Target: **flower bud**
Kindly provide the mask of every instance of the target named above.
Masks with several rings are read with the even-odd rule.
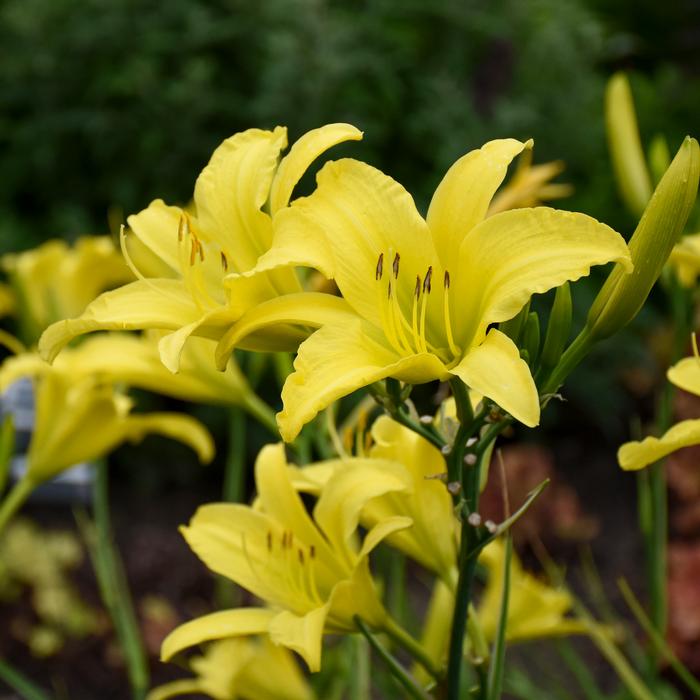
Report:
[[[606,89],[605,106],[606,127],[613,166],[621,197],[629,210],[636,216],[641,216],[651,195],[652,186],[640,140],[633,100],[628,80],[624,73],[616,73],[609,81]]]
[[[552,369],[558,363],[571,332],[572,316],[572,301],[569,283],[568,282],[557,288],[547,328],[546,336],[542,350],[541,365],[544,370]]]
[[[592,340],[599,340],[610,336],[632,320],[641,308],[682,232],[694,203],[697,192],[700,169],[700,149],[696,140],[690,137],[686,137],[673,161],[656,188],[645,210],[629,243],[630,255],[635,269],[630,273],[626,273],[622,265],[617,264],[608,277],[588,312],[587,329]]]

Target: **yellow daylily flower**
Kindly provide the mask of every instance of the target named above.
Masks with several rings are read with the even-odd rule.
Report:
[[[372,472],[395,475],[405,483],[405,488],[399,491],[390,491],[368,501],[361,512],[360,521],[364,527],[370,528],[395,516],[409,517],[412,521],[411,527],[394,532],[386,538],[387,544],[401,551],[441,577],[453,589],[457,579],[456,564],[457,560],[458,526],[453,514],[452,500],[441,478],[446,472],[445,461],[439,450],[419,435],[386,416],[381,416],[372,424],[371,433],[373,443],[366,457],[348,457],[292,469],[293,484],[298,490],[321,494],[329,479],[339,471],[360,470],[372,479]]]
[[[23,338],[27,344],[34,344],[43,330],[53,322],[79,315],[101,292],[133,280],[133,276],[109,236],[86,236],[78,239],[72,248],[63,240],[51,240],[31,250],[15,254],[7,254],[0,258],[0,265],[6,272],[17,299],[17,309],[23,329]]]
[[[195,184],[193,213],[157,200],[141,212],[128,218],[129,235],[122,234],[122,249],[138,280],[99,297],[80,317],[54,324],[41,338],[40,349],[44,357],[51,360],[65,344],[78,335],[97,330],[130,330],[152,328],[170,331],[160,343],[162,361],[172,371],[177,371],[180,353],[187,338],[193,334],[216,338],[248,308],[281,295],[302,293],[302,288],[293,269],[272,270],[248,279],[235,276],[253,268],[272,243],[274,218],[287,207],[294,187],[313,161],[330,147],[341,142],[361,138],[361,132],[347,124],[331,124],[304,134],[293,146],[286,157],[278,159],[288,142],[284,126],[268,131],[253,129],[233,135],[217,148]],[[282,325],[251,344],[258,349],[295,348],[309,331]],[[344,301],[330,296],[319,303],[319,319],[303,319],[316,326],[325,321],[327,305],[335,310],[344,308]],[[134,240],[140,260],[146,254],[152,262],[143,272],[131,261],[129,238]],[[153,279],[144,273],[156,268],[161,274]]]
[[[327,163],[317,175],[318,188],[308,197],[299,199],[276,216],[274,246],[258,261],[257,273],[289,265],[312,266],[335,280],[354,317],[343,310],[300,345],[295,367],[282,392],[284,408],[277,418],[285,441],[293,440],[303,425],[331,402],[359,388],[390,376],[412,384],[458,377],[530,427],[538,424],[540,409],[535,383],[514,342],[491,325],[512,318],[532,296],[588,274],[591,266],[615,260],[631,268],[628,250],[620,234],[586,215],[541,207],[504,211],[485,219],[490,201],[504,177],[510,160],[532,144],[507,139],[491,142],[459,159],[449,170],[434,194],[425,220],[419,214],[410,195],[397,182],[367,164],[350,159]],[[217,353],[220,364],[249,333],[290,320],[297,321],[313,314],[313,300],[308,297],[273,300],[251,310],[223,336]]]
[[[674,269],[681,285],[687,288],[693,288],[696,286],[698,277],[700,274],[700,233],[695,233],[683,237],[674,247],[669,258],[669,263]]]
[[[158,347],[163,332],[151,331],[142,336],[123,333],[103,333],[88,338],[75,348],[66,350],[53,361],[56,368],[74,372],[74,376],[98,376],[103,382],[124,384],[128,386],[144,389],[183,400],[208,404],[239,405],[266,424],[273,423],[270,410],[253,391],[233,358],[224,372],[217,371],[211,360],[215,342],[206,338],[192,337],[183,349],[179,373],[173,374],[161,363]]]
[[[487,213],[488,216],[511,209],[538,206],[546,201],[568,197],[573,193],[573,188],[570,184],[549,182],[554,178],[561,174],[565,168],[563,161],[553,161],[532,166],[532,149],[526,149],[520,156],[516,170],[509,182],[494,195]]]
[[[673,426],[660,438],[650,436],[641,441],[633,441],[623,444],[618,451],[618,460],[620,467],[624,470],[639,470],[682,448],[700,444],[700,419],[691,419],[682,421]],[[695,335],[693,335],[694,356],[682,359],[667,371],[667,378],[671,383],[687,392],[700,396],[700,362]]]
[[[566,589],[553,587],[525,571],[514,553],[511,559],[511,584],[506,631],[506,641],[516,642],[555,636],[565,636],[586,632],[586,627],[581,621],[565,616],[572,610],[573,601]],[[500,611],[503,582],[505,546],[501,539],[496,539],[482,551],[478,561],[487,568],[487,583],[477,607],[478,622],[486,639],[493,640],[496,635]]]
[[[286,648],[273,644],[267,637],[259,639],[243,638],[228,638],[208,644],[203,655],[190,659],[189,664],[197,678],[174,681],[152,689],[145,700],[159,700],[196,693],[206,694],[217,700],[234,700],[251,698],[255,700],[313,700],[315,694],[304,677],[292,655]]]
[[[27,455],[26,471],[7,499],[12,503],[0,512],[0,528],[35,487],[73,465],[102,457],[124,441],[141,441],[147,434],[155,433],[176,439],[190,446],[203,462],[210,461],[215,453],[212,438],[202,424],[188,416],[175,413],[131,414],[132,402],[127,396],[114,391],[112,385],[103,383],[97,376],[82,375],[66,362],[59,368],[50,367],[36,355],[27,354],[8,358],[0,368],[0,393],[20,377],[32,377],[35,388],[35,423]]]
[[[356,537],[359,515],[366,502],[388,492],[405,488],[402,480],[391,474],[369,476],[361,471],[339,471],[327,483],[310,517],[291,481],[283,444],[265,446],[256,461],[255,475],[258,492],[257,508],[236,504],[213,504],[200,507],[188,526],[180,529],[189,545],[211,570],[231,579],[270,605],[270,609],[222,611],[188,623],[174,632],[179,638],[164,643],[162,656],[167,657],[192,644],[238,634],[267,632],[274,643],[290,648],[302,656],[312,671],[320,669],[323,633],[356,632],[354,616],[358,615],[372,627],[380,629],[387,623],[387,614],[378,596],[369,569],[368,556],[376,545],[397,530],[410,526],[410,519],[403,517],[390,518],[370,528],[360,546]]]

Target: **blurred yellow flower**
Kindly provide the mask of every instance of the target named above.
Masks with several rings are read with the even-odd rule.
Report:
[[[539,422],[539,399],[534,382],[514,343],[492,325],[512,318],[532,296],[587,274],[591,266],[617,260],[630,267],[628,250],[623,239],[610,228],[585,215],[541,207],[504,211],[485,219],[490,202],[513,157],[532,144],[509,139],[493,141],[461,158],[452,166],[436,190],[425,220],[420,216],[410,195],[397,182],[365,163],[349,159],[327,163],[317,176],[318,188],[277,215],[274,245],[256,264],[258,273],[297,264],[316,268],[335,281],[353,313],[343,309],[300,345],[295,367],[282,392],[284,407],[277,419],[285,441],[293,440],[304,424],[333,401],[357,389],[390,376],[412,384],[457,376],[473,389],[495,401],[518,420],[532,427]],[[298,296],[282,313],[276,300],[252,309],[223,337],[218,355],[220,360],[249,333],[309,316],[314,300]]]
[[[188,663],[197,677],[170,682],[151,690],[145,700],[165,700],[176,696],[202,693],[218,700],[252,699],[257,700],[313,700],[315,695],[300,670],[291,653],[283,647],[274,644],[264,637],[259,639],[243,638],[229,638],[209,643],[203,655],[192,658]]]
[[[8,285],[0,283],[0,318],[9,315],[14,312],[16,303],[15,295],[12,290],[12,288]]]
[[[697,233],[684,236],[681,239],[674,247],[669,258],[669,263],[675,270],[679,281],[681,285],[687,288],[693,288],[696,286],[698,277],[700,274],[700,233]]]
[[[623,470],[639,470],[684,447],[700,444],[700,419],[683,420],[673,426],[660,438],[650,436],[641,441],[633,441],[623,444],[618,451],[618,462]],[[694,356],[682,359],[667,371],[667,378],[672,384],[688,392],[700,396],[700,358],[694,333],[693,342]]]
[[[67,353],[68,357],[59,368],[50,367],[36,355],[28,354],[9,357],[0,368],[0,393],[20,377],[31,377],[34,381],[35,409],[35,423],[27,455],[27,464],[25,473],[3,503],[0,513],[0,528],[35,487],[69,467],[82,462],[102,457],[124,441],[141,441],[147,434],[155,433],[176,439],[190,446],[204,462],[210,461],[214,453],[213,441],[207,430],[196,420],[188,416],[175,413],[131,414],[132,401],[95,375],[83,374],[79,364],[70,364],[71,355]]]
[[[255,469],[258,501],[255,508],[237,504],[213,504],[200,507],[190,523],[182,532],[189,545],[210,569],[233,580],[269,605],[269,609],[241,609],[218,612],[190,622],[177,630],[163,644],[163,657],[168,658],[186,646],[223,637],[266,632],[274,643],[290,648],[302,656],[312,671],[320,670],[323,633],[357,632],[354,616],[358,615],[373,628],[380,629],[387,623],[387,614],[380,600],[369,570],[369,553],[382,541],[394,532],[411,524],[407,517],[391,517],[370,528],[360,546],[356,536],[360,512],[367,501],[392,491],[404,489],[404,483],[392,474],[365,473],[359,470],[339,471],[326,484],[311,517],[292,484],[283,444],[266,446],[258,457]]]
[[[0,266],[6,271],[16,299],[16,311],[22,332],[22,339],[26,345],[34,345],[43,331],[53,322],[79,315],[102,292],[133,280],[133,276],[111,239],[106,236],[80,237],[72,247],[62,240],[51,240],[33,249],[21,253],[4,255],[0,260]]]
[[[339,142],[361,139],[361,132],[348,124],[331,124],[304,134],[294,145],[287,156],[279,160],[280,153],[287,145],[287,129],[279,126],[272,131],[253,129],[233,135],[218,147],[197,180],[194,193],[194,208],[190,211],[156,200],[146,209],[128,219],[129,234],[122,233],[122,250],[138,280],[99,297],[80,317],[55,323],[43,336],[39,346],[44,357],[51,359],[75,336],[96,330],[128,330],[153,328],[171,331],[160,341],[161,358],[170,371],[177,371],[181,349],[191,334],[216,338],[248,308],[282,295],[304,293],[293,269],[273,270],[246,279],[234,274],[251,270],[273,242],[273,220],[288,204],[294,187],[313,161],[326,150]],[[294,349],[309,331],[282,325],[249,343],[256,349]],[[326,305],[335,310],[346,306],[342,300],[330,295],[310,294],[317,299],[317,318],[301,319],[318,327],[327,318]],[[143,272],[135,265],[129,251],[133,246],[135,258],[149,260]]]

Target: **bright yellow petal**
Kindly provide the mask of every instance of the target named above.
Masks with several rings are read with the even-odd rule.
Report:
[[[624,444],[618,449],[618,462],[623,470],[639,470],[684,447],[700,444],[700,419],[681,421],[668,430],[661,438],[649,437],[640,442],[635,441]]]
[[[487,219],[473,229],[460,248],[458,272],[452,277],[455,299],[460,299],[462,323],[456,322],[456,341],[464,347],[480,342],[489,324],[510,319],[521,309],[533,294],[542,293],[569,281],[574,281],[589,273],[591,266],[616,261],[631,269],[629,251],[623,238],[609,227],[583,214],[538,207],[533,209],[520,209],[503,212]]]
[[[329,323],[341,323],[357,317],[343,298],[323,293],[306,292],[276,297],[253,308],[236,322],[222,337],[216,349],[216,365],[220,368],[225,366],[233,349],[247,336],[268,327],[289,324],[297,324],[316,328]]]
[[[132,441],[139,441],[149,434],[159,434],[174,439],[187,445],[193,449],[202,463],[209,463],[214,457],[215,449],[213,440],[208,430],[197,420],[185,414],[173,413],[149,413],[130,415],[127,420],[126,431],[126,437]]]
[[[42,374],[50,370],[50,366],[35,353],[23,353],[23,354],[12,356],[6,359],[0,366],[0,392],[4,392],[11,384],[22,377],[34,377]]]
[[[271,622],[269,628],[270,637],[273,642],[284,646],[298,653],[307,664],[311,672],[316,672],[320,670],[323,632],[330,605],[326,604],[304,615],[297,615],[286,610],[279,613]]]
[[[454,266],[461,243],[471,230],[484,219],[492,198],[505,177],[508,166],[514,157],[533,144],[531,140],[525,143],[512,139],[490,141],[481,148],[468,153],[453,164],[435,191],[428,211],[427,220],[443,265],[448,269]]]
[[[357,321],[343,326],[331,325],[322,327],[300,346],[298,355],[294,364],[295,372],[287,378],[282,391],[283,409],[277,416],[280,432],[286,442],[293,440],[305,424],[334,401],[358,389],[390,376],[412,383],[419,383],[448,377],[445,367],[435,355],[424,353],[402,358],[371,335],[376,335],[368,325]]]
[[[287,143],[286,128],[278,127],[273,131],[252,129],[236,134],[223,142],[215,151],[196,182],[194,197],[197,211],[196,218],[198,228],[208,236],[214,236],[230,262],[239,271],[253,268],[261,254],[269,248],[272,241],[272,226],[270,216],[261,210],[267,200],[280,153]]]
[[[396,253],[400,255],[399,278],[394,284],[402,305],[411,308],[417,276],[424,277],[429,265],[433,265],[434,279],[442,280],[442,274],[428,227],[417,211],[411,195],[398,183],[377,169],[352,159],[328,162],[317,175],[318,187],[310,197],[297,199],[279,225],[292,225],[297,232],[300,226],[307,227],[304,242],[309,260],[326,274],[334,277],[343,296],[358,313],[377,325],[382,324],[377,294],[385,293],[376,282],[379,255],[383,255],[385,281],[392,273]],[[326,250],[332,258],[318,265],[318,258]]]
[[[291,531],[307,545],[314,545],[320,557],[325,553],[329,558],[333,556],[326,541],[321,535],[308,514],[299,495],[293,488],[288,470],[284,444],[266,445],[258,455],[255,466],[255,479],[258,489],[258,496],[264,511],[272,515],[285,528]]]
[[[110,292],[104,293],[88,306],[83,314],[75,319],[60,321],[50,326],[41,337],[39,344],[39,351],[42,357],[51,362],[65,345],[79,335],[99,330],[136,330],[150,328],[174,330],[199,319],[201,315],[182,283],[177,280],[162,280],[137,281]]]
[[[390,492],[405,491],[411,487],[401,466],[384,464],[382,470],[368,462],[356,463],[352,468],[337,471],[333,477],[327,482],[314,509],[314,519],[321,528],[336,552],[343,553],[349,565],[355,557],[352,545],[352,541],[357,529],[361,512],[367,502]]]
[[[161,649],[161,661],[167,661],[180,652],[190,647],[206,642],[223,638],[257,634],[266,632],[271,621],[277,613],[269,609],[252,607],[220,611],[203,616],[179,626],[164,639]]]
[[[180,272],[179,236],[180,222],[183,212],[179,207],[166,205],[160,198],[152,202],[148,207],[137,214],[128,217],[127,222],[132,232],[139,240],[174,275]]]
[[[674,385],[684,390],[694,394],[700,396],[700,359],[693,357],[689,357],[681,360],[668,370],[667,377]]]
[[[182,695],[187,695],[203,693],[206,689],[201,681],[194,679],[183,679],[170,682],[159,686],[149,691],[146,700],[165,700]]]
[[[451,371],[471,388],[494,401],[515,418],[531,428],[539,423],[540,411],[538,392],[528,366],[520,357],[519,351],[511,339],[496,329],[491,329],[483,343],[465,356]]]
[[[287,155],[281,160],[272,184],[270,192],[270,211],[273,216],[279,209],[288,205],[294,188],[308,168],[320,155],[333,146],[348,140],[361,140],[363,133],[350,124],[340,123],[326,125],[308,132],[301,137],[295,142]]]

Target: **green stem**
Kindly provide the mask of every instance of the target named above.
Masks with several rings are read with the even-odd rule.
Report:
[[[141,700],[145,697],[149,684],[149,673],[147,659],[140,635],[131,597],[117,549],[113,540],[109,509],[108,475],[106,463],[97,464],[93,493],[96,534],[97,541],[95,569],[102,597],[112,619],[125,660],[134,700]]]
[[[35,486],[32,481],[25,477],[16,483],[5,498],[0,505],[0,534],[17,511],[24,503],[33,490]]]
[[[0,658],[0,679],[19,694],[25,700],[50,700],[50,696],[42,689],[36,685],[22,674],[11,666],[5,661]]]
[[[238,407],[230,407],[228,414],[228,446],[222,494],[224,501],[239,503],[244,501],[246,493],[246,416]]]
[[[430,700],[430,696],[426,692],[416,681],[399,663],[379,642],[366,624],[359,616],[355,616],[354,620],[359,630],[368,641],[371,646],[385,663],[388,667],[394,677],[404,689],[410,697],[416,700]]]
[[[274,410],[255,393],[252,390],[245,398],[243,402],[243,407],[256,421],[260,423],[277,439],[279,439],[279,431],[276,420]]]
[[[588,353],[594,344],[594,339],[592,338],[588,329],[584,328],[562,355],[558,363],[539,392],[543,396],[555,393],[563,383],[566,378]]]
[[[438,680],[444,676],[442,669],[433,661],[424,647],[407,632],[394,620],[388,616],[382,629],[394,642],[406,651],[428,671],[432,676]]]

